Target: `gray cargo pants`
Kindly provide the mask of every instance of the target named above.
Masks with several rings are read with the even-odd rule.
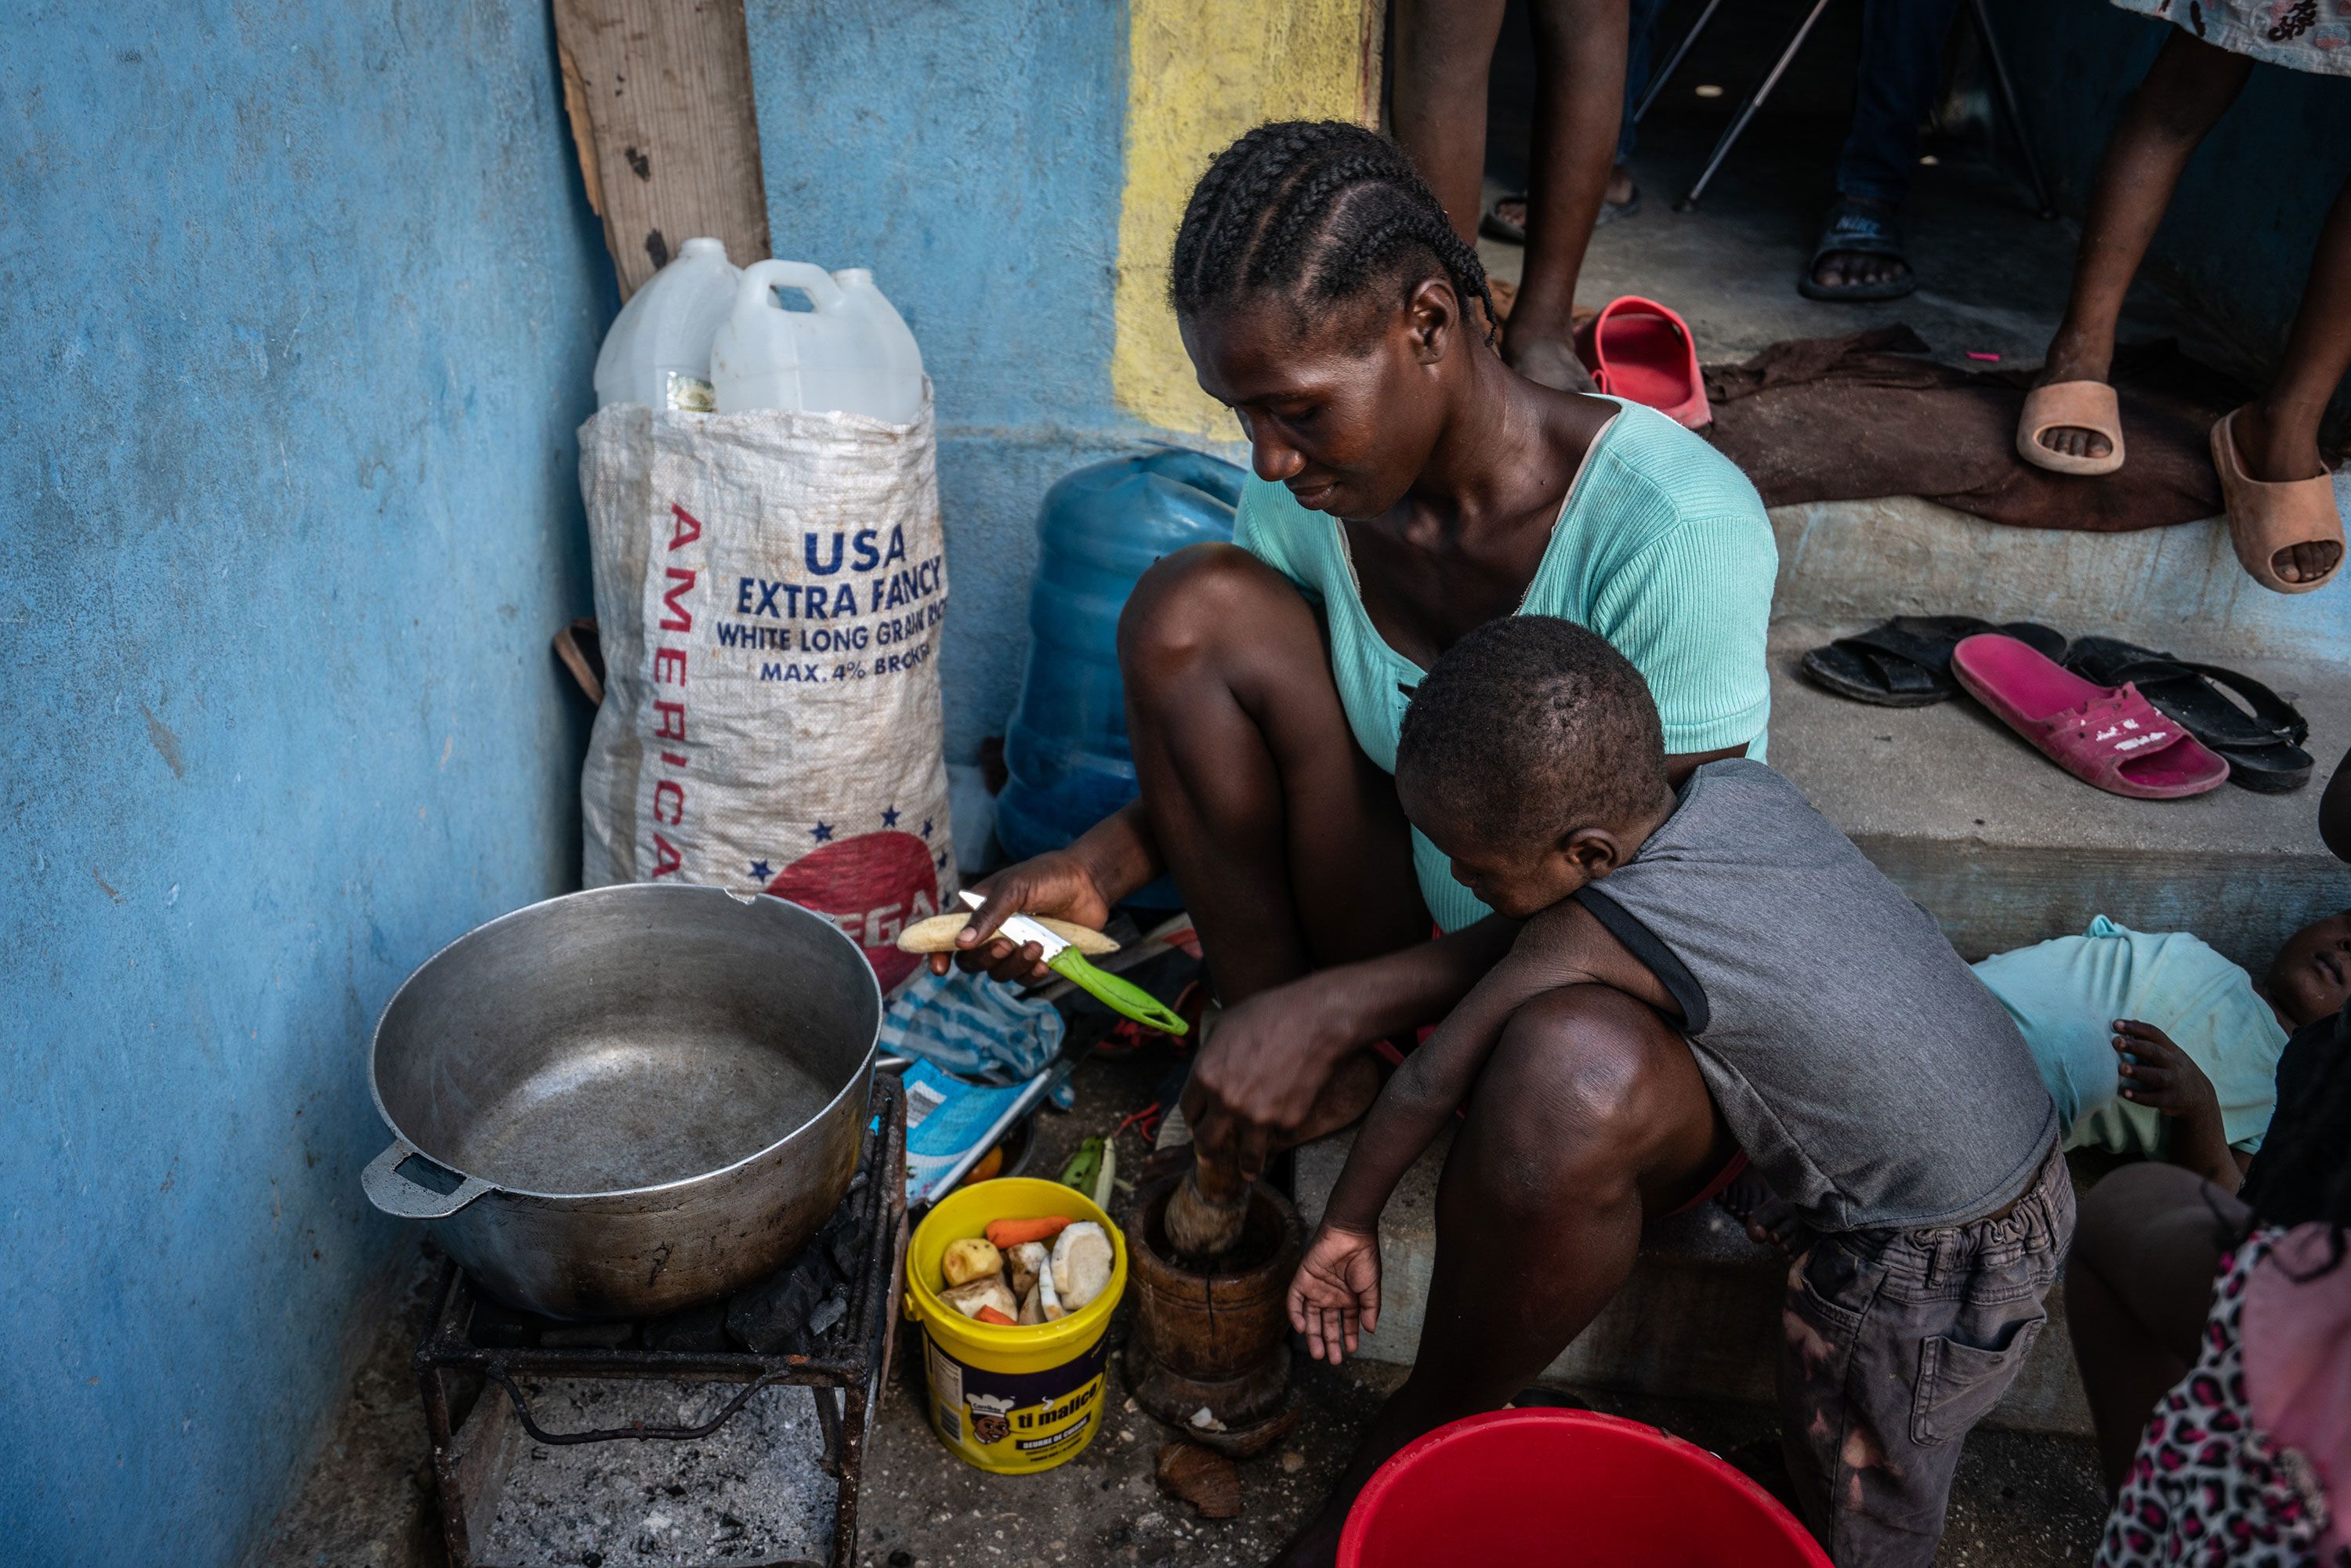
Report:
[[[2043,1303],[2074,1232],[2074,1197],[2062,1155],[2053,1146],[2032,1185],[2011,1206],[1991,1218],[1942,1228],[1822,1235],[1792,1266],[1783,1313],[1779,1397],[1785,1457],[1806,1521],[1839,1568],[1925,1568],[1934,1559],[1963,1437],[2008,1389],[2047,1320]]]

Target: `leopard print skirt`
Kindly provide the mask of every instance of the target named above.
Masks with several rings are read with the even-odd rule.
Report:
[[[2251,1424],[2243,1385],[2239,1325],[2247,1280],[2280,1231],[2262,1228],[2222,1259],[2199,1361],[2158,1406],[2141,1439],[2134,1465],[2118,1495],[2095,1561],[2097,1568],[2147,1568],[2187,1563],[2201,1568],[2351,1568],[2351,1552],[2323,1564],[2317,1548],[2328,1518],[2326,1499],[2314,1474],[2295,1450],[2278,1448]]]

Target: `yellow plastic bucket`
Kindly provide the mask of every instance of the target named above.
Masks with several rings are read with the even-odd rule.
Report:
[[[1087,1197],[1059,1182],[1008,1176],[964,1186],[941,1201],[914,1230],[908,1250],[906,1313],[925,1329],[925,1370],[932,1425],[943,1442],[966,1461],[987,1471],[1016,1475],[1050,1469],[1081,1453],[1102,1427],[1107,1352],[1104,1332],[1127,1281],[1128,1260],[1121,1228]],[[982,1236],[990,1220],[1050,1217],[1098,1222],[1110,1237],[1114,1255],[1113,1280],[1103,1293],[1067,1317],[1043,1324],[1019,1326],[988,1325],[965,1316],[942,1298],[944,1252],[951,1241]]]

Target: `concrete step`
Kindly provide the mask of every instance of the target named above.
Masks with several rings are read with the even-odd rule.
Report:
[[[2120,636],[2192,657],[2304,660],[2351,667],[2351,589],[2343,579],[2307,595],[2280,595],[2254,584],[2235,560],[2225,524],[2220,518],[2121,535],[2020,528],[1994,524],[1914,497],[1782,507],[1771,512],[1780,555],[1773,618],[1817,624],[1865,625],[1896,613],[1972,613],[1993,621],[2036,620],[2074,636],[2094,633]],[[2337,502],[2351,511],[2351,468],[2335,476]]]
[[[1955,946],[1969,958],[2082,930],[2097,913],[2140,930],[2190,930],[2259,976],[2287,934],[2351,901],[2351,873],[2325,849],[2316,831],[2317,797],[2351,736],[2351,666],[2301,658],[2232,658],[2230,664],[2294,697],[2310,721],[2319,766],[2311,787],[2287,795],[2263,796],[2232,786],[2185,800],[2150,801],[2116,797],[2073,779],[1967,697],[1923,709],[1878,708],[1832,695],[1801,678],[1796,666],[1803,652],[1860,627],[1858,622],[1822,625],[1782,619],[1771,631],[1773,696],[1769,758],[1883,870],[1941,922]],[[2011,611],[1969,607],[1990,619]],[[1949,601],[1921,609],[1954,612]]]
[[[1690,1214],[1659,1221],[1647,1229],[1632,1278],[1601,1314],[1545,1371],[1541,1381],[1674,1397],[1771,1403],[1788,1263],[1776,1250],[1754,1245],[1728,1216],[1710,1203]],[[1364,1359],[1409,1365],[1416,1357],[1436,1255],[1435,1193],[1451,1135],[1447,1133],[1408,1172],[1382,1218],[1383,1305],[1380,1331],[1361,1342]],[[1996,1427],[2087,1435],[2092,1428],[2064,1323],[2062,1293],[2051,1293],[2050,1319],[2017,1381],[1986,1421]],[[1296,1157],[1297,1206],[1309,1226],[1319,1220],[1354,1135],[1348,1131],[1300,1148]]]

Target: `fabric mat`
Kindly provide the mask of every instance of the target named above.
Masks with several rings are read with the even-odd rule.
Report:
[[[2228,379],[2187,359],[2170,340],[2117,349],[2113,368],[2126,439],[2126,463],[2115,474],[2094,477],[2060,476],[2028,465],[2015,454],[2014,435],[2032,367],[1972,372],[1922,358],[1929,347],[1907,326],[1892,325],[1834,339],[1794,340],[1773,345],[1743,364],[1709,366],[1703,372],[1716,420],[1702,434],[1750,476],[1767,506],[1914,494],[2004,525],[2107,532],[2166,526],[2218,516],[2222,501],[2207,447],[2210,424],[2247,395]]]

